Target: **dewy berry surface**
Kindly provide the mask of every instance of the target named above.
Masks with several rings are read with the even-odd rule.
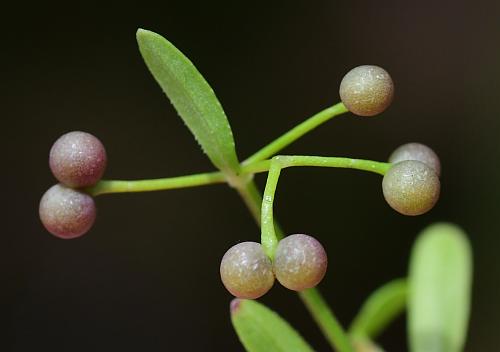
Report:
[[[382,185],[384,197],[391,207],[402,214],[414,216],[423,214],[430,210],[436,203],[439,198],[440,192],[440,183],[439,178],[433,168],[419,161],[411,160],[396,163],[391,167],[383,178]]]
[[[357,115],[364,116],[373,116],[382,112],[391,104],[394,93],[394,85],[392,80],[387,71],[380,67],[372,65],[363,65],[355,68],[348,72],[341,81],[339,92],[342,101],[348,110]]]
[[[396,163],[407,160],[416,160],[424,163],[433,168],[439,177],[441,173],[441,166],[439,158],[435,152],[429,147],[423,144],[419,143],[408,143],[403,145],[402,145],[393,151],[389,158],[389,163]]]
[[[274,277],[271,260],[267,257],[259,243],[253,242],[242,242],[230,248],[225,254],[222,259],[220,267],[220,273],[222,281],[227,290],[237,298],[255,299],[267,293],[274,283]]]
[[[284,286],[292,290],[299,291],[316,286],[323,278],[326,272],[327,266],[327,255],[322,245],[314,238],[310,236],[302,234],[295,234],[286,237],[279,242],[276,250],[274,264],[274,269],[277,280]]]
[[[107,162],[107,158],[105,149],[102,143],[95,137],[89,133],[77,131],[73,131],[65,134],[56,141],[50,150],[49,163],[50,168],[54,176],[62,183],[68,186],[77,188],[90,186],[98,182],[101,178],[105,170]]]
[[[60,184],[53,185],[42,197],[39,206],[39,215],[43,224],[48,231],[57,237],[65,239],[70,239],[78,237],[86,233],[92,226],[95,220],[96,214],[96,209],[94,201],[92,197],[80,191],[72,189]]]

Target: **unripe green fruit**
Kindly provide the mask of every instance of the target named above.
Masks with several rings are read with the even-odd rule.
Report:
[[[295,234],[286,237],[279,242],[275,253],[274,266],[274,270],[277,280],[284,286],[292,290],[299,291],[316,286],[323,278],[326,272],[327,266],[327,255],[322,245],[314,238],[310,236],[302,234]]]
[[[341,100],[348,110],[357,115],[364,116],[373,116],[382,112],[391,104],[394,93],[394,87],[393,82],[389,74],[382,68],[372,65],[363,65],[355,68],[348,72],[344,77],[341,82],[339,91]]]
[[[440,183],[439,178],[433,168],[419,161],[411,160],[399,162],[395,164],[388,170],[383,179],[382,185],[384,197],[391,207],[402,214],[414,216],[423,214],[430,210],[436,203],[439,197],[440,191]]]
[[[46,229],[55,236],[64,239],[70,239],[82,236],[91,228],[95,220],[96,214],[96,208],[93,198],[87,194],[64,186],[65,185],[57,184],[53,186],[42,196],[39,207],[39,215],[42,222]]]
[[[50,151],[49,162],[50,169],[55,177],[63,184],[70,187],[77,188],[91,186],[98,182],[101,178],[105,170],[107,162],[107,158],[105,149],[101,142],[94,136],[86,132],[74,131],[62,135],[53,145]]]
[[[403,145],[402,145],[395,150],[393,152],[389,158],[389,163],[397,163],[401,161],[410,160],[416,160],[424,163],[433,168],[439,177],[441,173],[441,166],[439,158],[435,152],[429,147],[423,144],[417,143],[408,143]]]
[[[230,248],[225,254],[222,259],[220,267],[220,273],[222,281],[227,290],[236,297],[248,299],[255,299],[267,293],[274,283],[274,277],[271,260],[264,252],[260,244],[255,242],[242,242]]]

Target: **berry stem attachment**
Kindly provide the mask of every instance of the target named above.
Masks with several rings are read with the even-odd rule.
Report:
[[[258,161],[264,160],[274,155],[284,148],[312,130],[336,116],[348,112],[347,108],[345,107],[343,103],[338,103],[321,111],[304,121],[276,139],[243,161],[242,165],[247,165],[252,164]]]
[[[333,157],[302,156],[276,156],[271,159],[268,167],[267,160],[264,166],[264,161],[256,164],[257,168],[265,166],[269,168],[267,181],[262,202],[261,219],[261,242],[265,253],[273,260],[278,243],[278,239],[276,235],[273,214],[273,204],[281,169],[289,167],[305,166],[314,167],[324,167],[349,168],[372,172],[382,175],[386,175],[385,174],[392,164],[368,160]]]
[[[311,288],[300,292],[298,294],[325,337],[333,349],[340,352],[355,352],[350,343],[348,336],[317,288]],[[261,220],[260,212],[255,213],[254,209],[261,209],[262,197],[253,179],[242,187],[237,189],[253,216],[258,225]],[[283,238],[283,232],[278,224],[275,222],[274,227],[277,238]]]

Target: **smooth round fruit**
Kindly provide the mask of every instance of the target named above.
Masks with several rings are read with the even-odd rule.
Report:
[[[41,199],[39,207],[39,215],[43,224],[48,231],[57,237],[64,239],[72,239],[83,235],[91,228],[95,220],[96,214],[96,209],[94,201],[92,197],[85,193],[72,189],[60,184],[56,184],[46,191]]]
[[[389,163],[396,163],[407,160],[416,160],[424,163],[433,168],[438,176],[440,176],[441,170],[441,166],[439,158],[435,152],[429,147],[423,144],[419,143],[407,143],[395,149],[389,158]]]
[[[264,252],[260,244],[255,242],[242,242],[230,248],[225,254],[222,259],[220,267],[220,273],[222,281],[227,290],[236,297],[248,299],[255,299],[267,293],[274,283],[274,277],[271,260]]]
[[[68,186],[76,188],[91,186],[98,182],[101,178],[105,170],[107,162],[107,158],[105,149],[102,143],[94,136],[85,132],[76,131],[63,134],[53,145],[50,151],[49,162],[50,168],[54,176],[62,183]]]
[[[440,183],[439,178],[433,168],[419,161],[412,160],[408,160],[394,164],[385,175],[382,183],[383,193],[386,200],[392,208],[402,214],[414,216],[423,214],[430,210],[436,203],[439,197],[440,191]]]
[[[292,290],[299,291],[316,286],[323,278],[326,272],[327,266],[327,255],[322,245],[314,238],[310,236],[302,234],[295,234],[286,237],[279,242],[275,253],[274,266],[274,270],[277,280],[285,287]]]
[[[373,116],[382,112],[391,104],[394,93],[394,87],[393,82],[389,74],[382,68],[372,65],[363,65],[355,68],[348,72],[344,77],[341,82],[339,91],[341,100],[348,110],[357,115],[364,116]]]

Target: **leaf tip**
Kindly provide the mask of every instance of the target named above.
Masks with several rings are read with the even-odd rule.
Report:
[[[136,39],[139,40],[142,38],[143,38],[148,35],[155,33],[153,32],[142,28],[138,28],[136,32]]]
[[[230,311],[231,315],[232,315],[238,312],[240,308],[242,301],[241,299],[235,298],[230,303]]]

